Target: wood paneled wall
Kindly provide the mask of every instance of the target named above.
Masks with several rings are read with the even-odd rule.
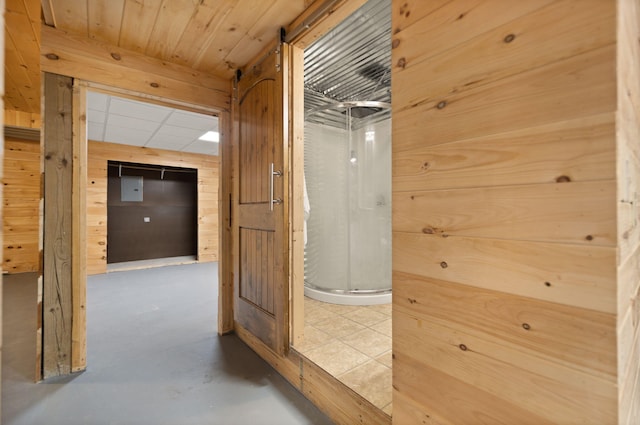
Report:
[[[393,0],[393,280],[394,424],[425,423],[454,424],[481,423],[543,424],[560,423],[609,424],[618,422],[618,395],[616,259],[616,5],[614,1],[535,0],[520,2],[501,0],[443,1]]]
[[[40,114],[20,111],[14,110],[8,110],[4,109],[4,125],[36,129],[40,129],[41,125],[41,119]]]
[[[106,273],[107,209],[107,161],[118,161],[192,168],[198,169],[198,258],[199,262],[218,261],[218,195],[219,157],[178,152],[90,141],[88,151],[87,214],[87,274]]]
[[[618,235],[618,347],[619,423],[626,425],[640,424],[640,249],[640,161],[640,47],[638,43],[640,39],[640,2],[629,0],[618,0],[618,22],[617,73],[618,83],[617,116],[618,128],[617,151]]]
[[[4,189],[3,212],[3,270],[9,273],[35,272],[39,270],[39,214],[40,190],[40,145],[38,141],[33,141],[5,138],[3,185]]]

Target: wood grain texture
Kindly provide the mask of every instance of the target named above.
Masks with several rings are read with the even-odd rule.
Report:
[[[40,43],[40,30],[41,24],[39,2],[19,0],[6,0],[4,39],[4,47],[5,65],[4,69],[7,86],[5,96],[5,108],[30,113],[40,113],[40,102],[41,88],[39,59]]]
[[[291,134],[290,163],[291,176],[289,180],[290,206],[289,214],[290,218],[290,271],[291,293],[290,308],[291,313],[290,336],[291,345],[295,346],[302,343],[304,336],[304,251],[305,241],[304,184],[304,50],[292,45],[291,52],[291,63],[290,84],[292,95],[289,100],[291,113],[290,130]]]
[[[393,129],[394,423],[456,424],[461,423],[617,423],[618,413],[618,255],[616,140],[618,134],[616,68],[616,6],[610,2],[588,1],[582,6],[570,1],[425,1],[393,1]]]
[[[398,95],[393,97],[394,118],[405,124],[393,126],[394,152],[402,152],[417,148],[489,135],[610,112],[615,109],[615,45],[604,47],[523,72],[474,89],[435,98],[426,96],[415,102],[406,102]],[[458,125],[464,119],[465,125]],[[519,104],[515,110],[513,104]]]
[[[80,79],[162,98],[169,99],[221,110],[228,110],[230,101],[228,80],[183,66],[165,62],[128,50],[84,37],[70,34],[48,27],[43,27],[41,66],[42,70],[72,76]],[[52,60],[47,58],[46,54],[55,54],[59,59]]]
[[[219,158],[215,156],[200,155],[166,150],[145,148],[108,143],[89,141],[88,152],[86,227],[87,225],[87,274],[106,273],[107,209],[107,161],[116,161],[153,164],[187,168],[194,168],[198,170],[198,261],[202,262],[217,261],[219,257],[218,244],[218,200]]]
[[[615,179],[615,117],[612,113],[594,116],[511,131],[495,135],[483,136],[440,145],[420,147],[393,155],[393,179],[395,192],[404,192],[468,187],[471,180],[475,187],[509,186],[516,185],[550,183],[560,181],[569,182],[579,182]]]
[[[3,338],[2,331],[2,316],[3,318],[2,309],[3,301],[1,291],[0,292],[0,379],[2,376],[2,350],[3,346],[2,342]],[[3,74],[0,78],[0,104],[0,108],[4,110],[5,108],[4,104],[5,82]],[[4,15],[0,15],[0,44],[4,45],[4,32],[5,26]],[[4,164],[4,131],[0,136],[0,164]],[[0,51],[0,65],[4,68],[4,53]],[[5,0],[0,0],[0,10],[4,10],[5,6]],[[4,202],[3,193],[3,189],[0,184],[0,197]],[[0,169],[0,179],[4,177],[3,166]],[[4,113],[0,118],[0,124],[4,125]],[[2,411],[1,394],[1,388],[0,391],[0,416]],[[3,243],[3,235],[0,233],[0,244]],[[2,276],[0,276],[0,288],[2,288]],[[0,254],[0,262],[3,260],[1,252]],[[2,211],[3,206],[0,206],[0,211]]]
[[[596,388],[605,380],[615,385],[617,372],[616,355],[610,348],[615,343],[616,335],[613,326],[615,322],[616,313],[603,313],[577,307],[571,307],[514,295],[506,295],[502,292],[470,287],[443,280],[427,279],[397,271],[394,275],[394,295],[398,300],[394,310],[406,317],[398,321],[407,324],[413,319],[416,330],[433,325],[453,329],[456,335],[466,335],[487,347],[500,348],[504,353],[492,353],[498,360],[550,379],[554,379],[579,388],[584,382],[591,382],[588,388]],[[463,342],[472,351],[472,345],[461,340],[456,346]],[[415,336],[427,342],[427,336]],[[521,355],[517,355],[510,350],[519,350]],[[459,371],[450,371],[453,375]]]
[[[598,0],[587,0],[580,4],[570,0],[552,2],[546,1],[530,1],[525,5],[513,5],[503,1],[477,1],[451,2],[435,12],[447,20],[443,29],[433,25],[434,16],[428,15],[429,25],[416,24],[394,35],[394,54],[403,60],[403,65],[397,72],[398,77],[394,84],[394,95],[402,96],[411,105],[424,102],[422,86],[429,86],[429,98],[438,99],[453,93],[459,94],[474,88],[490,84],[498,80],[605,46],[615,43],[615,11],[605,2]],[[499,6],[501,10],[501,16],[510,15],[513,19],[485,32],[478,31],[485,26],[489,27],[497,21],[488,19],[475,26],[468,26],[486,16],[492,6]],[[419,45],[404,41],[423,36],[440,40],[447,36],[447,43],[432,49],[424,49]],[[451,46],[452,38],[466,39],[458,48],[446,50],[445,46]],[[450,31],[459,26],[461,30],[454,35]],[[531,7],[531,13],[522,14]],[[554,35],[549,37],[551,31]]]
[[[615,264],[616,250],[608,247],[585,247],[568,244],[546,243],[481,238],[443,237],[435,235],[395,232],[393,239],[394,270],[502,292],[611,313],[616,311],[615,285],[616,281]]]
[[[636,1],[619,0],[617,4],[618,8],[617,103],[617,181],[618,259],[618,346],[619,424],[634,425],[640,421],[640,208],[640,148],[638,144],[640,136],[640,48],[638,41],[640,34],[640,4]]]
[[[234,206],[233,226],[234,249],[234,320],[257,337],[278,354],[284,355],[289,349],[289,258],[288,245],[289,239],[287,186],[288,172],[288,132],[286,116],[284,112],[288,74],[288,46],[283,44],[274,49],[261,62],[257,62],[237,83],[237,104],[233,109],[238,121],[238,132],[234,134]],[[271,203],[271,198],[281,201]]]
[[[219,274],[218,301],[218,334],[223,335],[233,331],[233,256],[223,254],[233,252],[232,223],[232,209],[233,205],[232,194],[233,184],[232,180],[233,172],[233,148],[231,134],[236,124],[230,120],[234,114],[232,112],[220,115],[219,120],[221,132],[219,174],[220,172],[220,189],[218,201],[219,209],[219,247],[220,253],[218,270]]]
[[[4,169],[3,188],[3,270],[9,273],[38,272],[40,267],[39,246],[39,226],[40,178],[40,143],[33,141],[27,141],[15,139],[5,139],[5,144],[3,165]]]
[[[471,188],[418,192],[395,193],[393,197],[393,229],[398,232],[405,232],[502,239],[568,243],[603,246],[615,246],[616,240],[615,209],[615,183],[611,181],[581,183],[556,183],[539,185],[497,186],[486,188]]]
[[[37,129],[40,129],[41,125],[41,119],[39,113],[34,113],[12,110],[4,109],[4,125]]]
[[[86,114],[87,108],[86,101],[87,95],[86,84],[76,81],[73,88],[72,97],[73,116],[72,120],[73,130],[73,150],[72,203],[72,236],[73,240],[72,253],[72,310],[73,314],[72,325],[71,372],[78,372],[86,369],[87,363],[86,295],[87,289],[87,237],[86,214],[87,182],[87,121]]]
[[[46,73],[44,79],[45,112],[44,117],[44,209],[46,213],[44,224],[43,319],[43,379],[71,373],[72,301],[72,172],[73,162],[72,139],[72,78]]]

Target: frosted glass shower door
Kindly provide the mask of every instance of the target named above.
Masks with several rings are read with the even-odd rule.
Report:
[[[391,290],[391,124],[389,119],[368,124],[365,118],[360,120],[361,125],[350,133],[345,129],[314,123],[305,123],[305,178],[311,211],[307,222],[307,244],[305,250],[305,284],[315,289],[337,293],[365,293]]]

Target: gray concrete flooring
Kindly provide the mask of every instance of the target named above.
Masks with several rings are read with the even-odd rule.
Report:
[[[74,425],[108,425],[259,424],[272,425],[301,424],[332,424],[330,420],[235,336],[218,337],[216,333],[217,303],[217,263],[183,265],[113,273],[89,277],[87,292],[88,366],[86,372],[33,384],[35,357],[36,286],[34,274],[4,276],[2,386],[2,424],[7,425]]]

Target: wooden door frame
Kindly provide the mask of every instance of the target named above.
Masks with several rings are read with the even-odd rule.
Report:
[[[218,301],[218,333],[228,333],[232,328],[232,311],[224,307],[232,300],[233,282],[228,280],[232,272],[222,264],[231,261],[231,256],[223,248],[230,241],[229,209],[223,207],[230,191],[230,170],[223,156],[228,154],[230,139],[230,113],[227,109],[196,104],[103,84],[71,77],[73,81],[72,96],[72,158],[72,203],[71,207],[72,225],[71,261],[72,265],[71,281],[63,284],[68,285],[67,290],[71,292],[70,318],[71,322],[71,350],[67,354],[70,358],[70,370],[63,373],[83,371],[87,367],[86,354],[86,285],[87,281],[86,258],[87,207],[86,202],[87,176],[87,91],[93,91],[170,107],[177,109],[201,113],[218,117],[220,130],[219,155],[220,176],[219,181],[219,210]],[[37,330],[36,380],[43,377],[42,361],[45,350],[51,349],[48,342],[41,337],[46,318],[43,314]],[[38,303],[42,302],[44,281],[40,274],[38,285]],[[44,233],[44,228],[40,225],[40,238]],[[42,148],[46,135],[42,135],[41,142]],[[45,214],[41,209],[41,221]]]
[[[310,10],[306,12],[298,18],[287,28],[287,33],[295,33],[290,41],[290,62],[289,89],[291,93],[289,100],[289,112],[290,133],[289,160],[290,169],[289,188],[289,196],[291,201],[289,206],[290,228],[290,248],[291,252],[289,265],[290,287],[290,343],[294,346],[303,342],[304,330],[304,213],[303,206],[304,190],[303,186],[304,176],[304,49],[332,29],[365,4],[367,0],[339,0],[329,9],[325,10],[326,15],[320,15],[314,23],[308,23],[320,9]],[[296,34],[296,29],[303,25],[305,29]]]

